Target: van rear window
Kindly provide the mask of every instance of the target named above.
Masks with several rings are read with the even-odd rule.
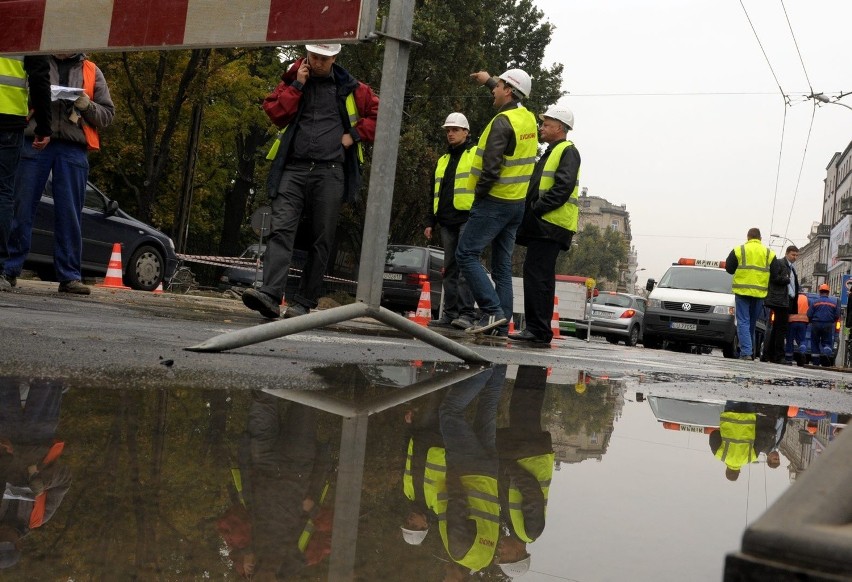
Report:
[[[686,267],[671,267],[663,276],[657,287],[705,291],[732,294],[732,276],[723,269],[697,268]]]
[[[427,251],[422,248],[399,248],[389,247],[387,251],[387,255],[385,263],[386,267],[417,269],[421,268],[425,263],[425,255]]]

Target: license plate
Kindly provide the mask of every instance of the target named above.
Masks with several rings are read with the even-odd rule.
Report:
[[[612,318],[614,314],[610,312],[608,312],[593,310],[592,314],[594,317],[603,318]]]
[[[386,280],[402,281],[402,274],[400,273],[384,273],[383,275],[383,279]]]
[[[697,331],[697,324],[676,322],[671,322],[670,326],[673,329],[685,330],[690,331]]]
[[[704,433],[704,428],[699,426],[689,425],[680,425],[679,430],[683,432]]]

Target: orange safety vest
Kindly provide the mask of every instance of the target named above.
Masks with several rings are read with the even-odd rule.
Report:
[[[84,91],[92,102],[94,99],[94,93],[96,77],[96,66],[92,61],[86,60],[82,60],[83,86]],[[100,148],[99,135],[96,128],[90,125],[83,120],[82,127],[87,142],[88,150],[93,151],[99,151]]]
[[[43,525],[46,506],[46,500],[47,493],[43,491],[35,498],[34,507],[30,516],[29,529],[34,529]],[[47,453],[42,462],[42,466],[46,466],[54,462],[61,454],[64,448],[64,442],[55,442]]]
[[[797,309],[798,313],[789,315],[789,322],[800,322],[807,323],[809,322],[807,312],[809,307],[807,295],[799,294],[797,298]]]

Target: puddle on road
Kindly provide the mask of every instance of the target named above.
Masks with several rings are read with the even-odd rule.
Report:
[[[505,580],[504,568],[516,572],[529,568],[523,580],[721,580],[725,555],[738,549],[743,531],[829,446],[848,421],[850,415],[785,406],[660,398],[645,384],[643,393],[629,393],[620,380],[584,372],[521,366],[482,368],[415,362],[410,366],[343,365],[315,369],[304,390],[67,389],[60,380],[0,378],[0,469],[7,483],[0,514],[0,579],[240,579],[250,571],[257,580]],[[750,443],[720,459],[733,426]],[[13,550],[16,533],[26,533]]]

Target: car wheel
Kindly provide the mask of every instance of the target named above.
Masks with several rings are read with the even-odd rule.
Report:
[[[629,334],[626,340],[626,345],[632,347],[636,346],[639,340],[639,325],[635,325],[630,328]]]
[[[739,357],[739,353],[738,339],[736,334],[732,342],[722,347],[723,358],[731,359]]]
[[[39,265],[33,269],[36,274],[40,280],[44,281],[53,282],[57,281],[56,274],[53,265]]]
[[[662,342],[658,337],[650,335],[646,333],[643,338],[643,347],[651,349],[660,349]]]
[[[126,276],[129,286],[137,290],[152,291],[162,282],[164,273],[164,262],[161,254],[155,247],[148,245],[143,245],[132,254],[126,269]]]

